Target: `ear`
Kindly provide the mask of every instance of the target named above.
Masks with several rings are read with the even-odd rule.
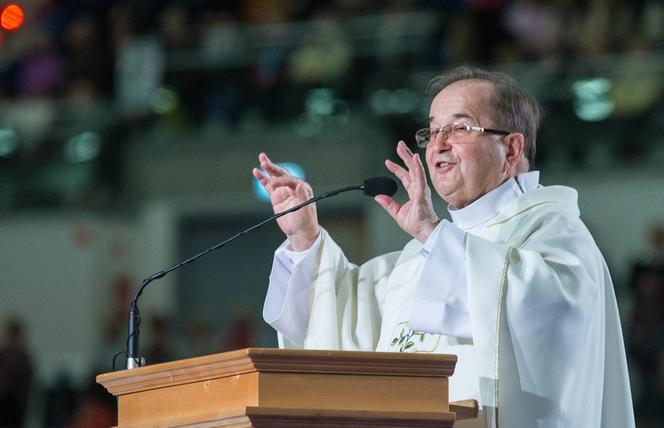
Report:
[[[524,135],[520,133],[512,133],[504,137],[504,142],[506,146],[505,161],[505,166],[506,172],[508,172],[510,176],[514,176],[520,173],[520,168],[525,160],[524,155],[524,148],[525,142]]]

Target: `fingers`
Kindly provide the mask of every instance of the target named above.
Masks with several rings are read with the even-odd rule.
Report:
[[[295,191],[297,185],[301,184],[305,185],[303,181],[295,177],[289,176],[283,176],[279,177],[275,177],[269,178],[268,186],[274,188],[283,187],[287,187]]]
[[[288,197],[294,194],[298,180],[291,176],[289,172],[284,168],[272,162],[265,153],[260,153],[258,159],[262,170],[258,168],[253,168],[252,171],[253,176],[259,181],[270,197],[277,196],[281,199]],[[274,191],[282,187],[288,188],[287,192],[280,191],[278,195],[273,195]]]
[[[410,194],[414,191],[420,193],[424,191],[426,187],[426,178],[423,164],[419,154],[414,154],[406,145],[403,141],[399,141],[396,148],[397,153],[404,163],[405,168],[387,159],[385,163],[388,170],[394,174],[399,179]]]
[[[403,168],[403,167],[389,160],[385,160],[385,164],[388,170],[391,172],[401,181],[405,188],[409,187],[411,182],[409,170],[412,165],[412,159],[409,157],[413,155],[412,154],[403,141],[399,141],[397,145],[397,153],[404,163],[407,168]]]
[[[313,197],[313,192],[310,187],[305,184],[304,182],[300,181],[296,184],[295,190],[295,194],[298,199],[303,202]]]
[[[273,203],[280,203],[284,201],[293,196],[293,190],[287,187],[279,187],[269,192],[271,199]]]
[[[394,199],[386,195],[378,195],[374,197],[375,201],[384,208],[387,213],[396,221],[398,213],[401,208],[401,205],[397,203]]]
[[[303,202],[313,197],[313,192],[311,188],[308,184],[297,178],[290,175],[287,170],[272,163],[263,152],[258,156],[262,166],[268,174],[266,174],[258,168],[253,168],[252,173],[257,180],[261,183],[273,202],[279,203],[294,197],[295,201]]]
[[[261,167],[268,173],[270,177],[286,176],[290,176],[289,172],[284,168],[272,162],[265,153],[260,153],[258,158]]]
[[[261,170],[257,168],[253,168],[252,171],[253,176],[259,181],[268,194],[269,195],[271,195],[272,191],[273,191],[274,187],[271,183],[270,177],[264,174]]]
[[[268,179],[268,178],[261,170],[257,168],[253,168],[252,171],[253,176],[262,184],[265,185]]]
[[[389,160],[385,161],[386,168],[398,178],[407,189],[410,185],[410,181],[409,172],[405,169],[399,165]]]
[[[409,170],[416,166],[416,164],[413,159],[413,153],[406,145],[403,141],[399,141],[397,145],[397,153],[404,163]]]
[[[417,166],[411,170],[413,181],[416,186],[416,190],[422,194],[427,186],[426,176],[423,165],[419,154],[414,154],[414,162]]]

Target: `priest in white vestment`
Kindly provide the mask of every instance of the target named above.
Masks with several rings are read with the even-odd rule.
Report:
[[[288,240],[276,251],[264,309],[264,319],[278,331],[280,347],[293,348],[447,353],[459,355],[456,370],[450,381],[450,400],[477,399],[482,413],[472,426],[520,428],[541,427],[604,427],[627,428],[635,426],[623,342],[613,287],[605,261],[580,217],[576,191],[568,187],[539,185],[539,172],[529,170],[534,161],[536,136],[540,114],[539,105],[506,75],[468,67],[460,67],[431,81],[430,126],[417,132],[415,141],[423,148],[431,182],[438,195],[447,202],[452,222],[440,220],[434,211],[423,163],[402,141],[396,148],[404,166],[386,160],[386,167],[402,182],[410,198],[403,205],[383,194],[375,199],[413,239],[399,252],[383,255],[358,266],[348,261],[331,236],[319,225],[314,204],[278,220]],[[293,177],[262,153],[258,159],[263,170],[252,171],[269,193],[275,212],[280,212],[312,197],[310,185]]]

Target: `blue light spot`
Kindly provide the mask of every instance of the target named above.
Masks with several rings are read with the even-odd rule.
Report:
[[[283,163],[278,163],[278,165],[288,170],[291,175],[300,179],[305,180],[305,173],[303,168],[299,165],[295,163],[289,162],[285,162]],[[269,202],[270,200],[269,196],[259,181],[254,177],[252,181],[253,189],[256,196],[259,200],[265,202]],[[265,174],[265,171],[261,170],[264,174]]]

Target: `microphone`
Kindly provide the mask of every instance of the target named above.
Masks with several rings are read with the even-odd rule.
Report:
[[[128,319],[128,335],[126,345],[126,353],[127,357],[126,368],[133,369],[143,365],[143,360],[138,355],[139,338],[141,318],[137,303],[146,286],[152,282],[162,278],[169,273],[195,261],[207,254],[220,248],[243,235],[256,229],[271,221],[298,210],[305,206],[322,199],[353,190],[362,190],[366,196],[374,196],[382,194],[390,196],[396,194],[397,186],[395,181],[387,177],[376,177],[367,179],[360,185],[346,187],[318,195],[300,204],[281,212],[277,213],[266,219],[195,255],[168,268],[153,274],[143,280],[137,290],[131,302]]]
[[[391,196],[395,194],[397,190],[397,186],[396,182],[392,179],[387,177],[376,177],[365,180],[361,187],[365,195],[370,196],[384,195]]]

